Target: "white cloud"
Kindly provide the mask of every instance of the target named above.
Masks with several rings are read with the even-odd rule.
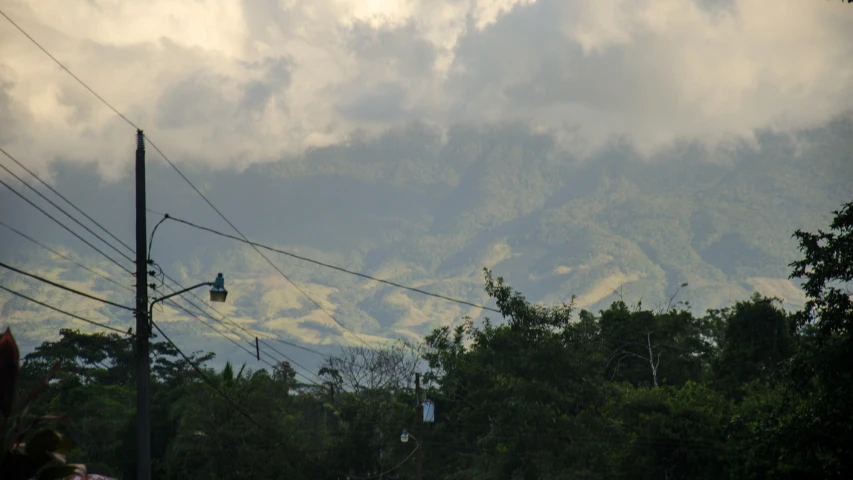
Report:
[[[355,132],[374,134],[416,120],[442,127],[457,123],[521,122],[536,130],[551,132],[568,148],[583,154],[618,137],[647,155],[678,140],[697,140],[711,145],[750,136],[758,128],[797,129],[815,126],[853,108],[853,7],[837,2],[730,0],[708,4],[707,0],[538,0],[249,0],[149,1],[13,0],[2,8],[87,83],[146,130],[177,161],[198,161],[221,166],[272,160],[316,146],[345,142]],[[133,131],[72,80],[4,20],[0,28],[0,136],[5,148],[33,163],[44,164],[57,158],[98,163],[107,177],[125,172],[132,158]]]

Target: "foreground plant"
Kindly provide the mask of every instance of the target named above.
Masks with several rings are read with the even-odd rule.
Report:
[[[0,337],[0,420],[2,420],[2,449],[0,449],[0,477],[4,480],[56,480],[68,478],[74,475],[86,475],[85,465],[66,464],[65,453],[71,449],[71,440],[54,430],[45,428],[38,428],[43,422],[61,420],[59,416],[43,416],[28,418],[29,409],[36,397],[44,390],[61,362],[55,362],[48,373],[26,398],[17,415],[12,415],[15,399],[17,382],[20,372],[19,348],[9,328]]]

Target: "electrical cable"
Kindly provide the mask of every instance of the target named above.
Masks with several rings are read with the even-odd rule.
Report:
[[[4,17],[44,53],[67,73],[127,123],[139,132],[142,130],[91,88],[83,80],[78,77],[40,44],[4,12],[0,9],[0,14]],[[248,243],[252,244],[242,233],[183,173],[162,151],[149,137],[145,136],[152,148],[160,154],[164,159],[193,190],[227,223]],[[360,336],[353,332],[318,303],[288,277],[256,247],[252,248],[289,282],[316,306],[345,331],[356,337],[359,341],[369,348],[370,347]]]
[[[43,194],[37,189],[21,178],[0,162],[0,167],[40,197],[80,226],[89,233],[94,236],[117,253],[122,256],[127,260],[133,262],[131,258],[123,252],[119,250],[85,225]],[[13,157],[3,149],[0,146],[0,151],[8,157],[13,159]]]
[[[255,353],[218,330],[212,325],[204,321],[200,317],[179,304],[170,298],[167,301],[177,308],[199,321],[206,326],[247,353],[253,358],[257,357]],[[259,360],[275,370],[277,368],[265,360]],[[278,360],[268,354],[267,355],[275,361]]]
[[[131,121],[91,88],[42,46],[21,27],[15,22],[4,12],[0,9],[0,14],[4,17],[16,28],[53,61],[61,68],[97,98],[121,118],[130,125],[138,129],[135,124]]]
[[[83,269],[95,275],[128,291],[133,292],[131,288],[116,281],[82,264],[59,252],[41,243],[29,236],[0,220],[0,225],[6,228],[38,246]]]
[[[212,306],[206,306],[219,315],[225,321],[249,335],[250,337],[259,338],[264,332],[250,331],[214,307]],[[299,348],[325,357],[323,353],[294,343],[275,338],[273,340]],[[280,355],[285,356],[285,355],[273,347],[266,343],[266,339],[262,340],[259,339],[259,343],[264,343],[266,346]],[[180,287],[181,284],[164,272],[163,273],[164,277]],[[183,299],[192,305],[198,310],[203,312],[202,308],[192,303],[187,298]],[[191,291],[186,293],[188,293],[200,301],[204,301]],[[211,316],[204,314],[214,320]]]
[[[134,308],[129,307],[104,299],[86,293],[49,280],[39,276],[16,268],[1,262],[0,263],[0,267],[2,267],[15,272],[32,278],[42,282],[78,295],[112,306],[135,312]]]
[[[253,357],[255,357],[255,353],[218,330],[210,324],[201,319],[201,318],[176,302],[172,299],[165,300],[170,303],[175,307],[198,320],[199,321],[210,328],[218,334],[238,347]]]
[[[151,321],[152,325],[163,337],[167,341],[196,372],[203,380],[206,383],[224,399],[236,410],[251,423],[263,431],[264,427],[259,423],[250,415],[244,411],[241,407],[226,394],[220,390],[210,378],[169,338],[157,324],[158,323]]]
[[[396,287],[429,296],[452,302],[498,313],[502,312],[498,309],[471,302],[423,290],[418,288],[405,285],[388,280],[382,279],[310,258],[290,252],[254,242],[250,242],[235,236],[228,234],[206,227],[198,225],[188,221],[165,214],[161,222],[168,219],[220,236],[252,245],[277,253],[320,266]]]
[[[125,331],[91,320],[85,318],[50,305],[10,289],[0,284],[0,289],[17,296],[25,299],[42,306],[77,319],[85,322],[94,325],[126,335],[135,336],[131,331],[132,330]]]
[[[42,51],[85,88],[120,117],[126,122],[138,130],[139,128],[125,116],[110,104],[87,85],[78,77],[60,62],[25,31],[1,10],[0,11],[0,15],[4,16],[4,17]],[[240,409],[238,405],[231,400],[213,384],[193,362],[173,343],[155,323],[154,326],[167,340],[172,346],[176,348],[181,355],[207,382],[214,389],[234,406],[252,423],[260,428],[262,427],[250,416]],[[201,192],[196,189],[188,179],[179,171],[175,165],[164,156],[167,161],[196,191],[202,198],[206,200],[211,207],[228,223],[242,236],[242,234],[217,209],[207,200]],[[32,301],[39,304],[63,313],[68,313],[37,301],[1,286],[0,287],[4,290]],[[80,318],[84,321],[113,330],[117,330],[105,325],[90,321]],[[346,327],[340,324],[337,320],[332,317],[341,327],[348,331],[349,331]],[[152,142],[152,146],[162,155],[162,153]],[[376,478],[374,477],[351,477],[354,478]],[[415,451],[414,450],[406,460],[408,460]],[[244,238],[247,243],[251,244],[248,240]],[[349,332],[352,334],[358,336],[352,332]]]
[[[150,144],[193,190],[227,223],[241,236],[246,243],[252,245],[258,254],[303,295],[345,331],[352,335],[367,347],[372,348],[361,337],[347,327],[323,307],[287,276],[256,247],[242,233],[217,207],[190,181],[150,138],[146,136]],[[115,113],[133,127],[140,130],[138,126],[131,121],[91,88],[51,54],[0,9],[0,13],[33,43],[79,83]],[[38,207],[24,197],[18,194],[36,208]],[[95,247],[75,234],[79,238],[93,248]],[[133,274],[129,270],[125,269],[128,273]],[[11,190],[16,191],[4,183]],[[121,267],[118,263],[111,259],[115,263]],[[48,214],[39,208],[42,212]],[[96,249],[103,255],[106,255]]]
[[[131,271],[122,265],[117,261],[108,255],[65,225],[29,199],[24,196],[8,184],[4,180],[0,179],[0,183],[36,209],[59,225],[64,229],[80,240],[123,270],[129,274],[134,275]]]
[[[353,332],[322,306],[292,280],[251,242],[242,233],[183,173],[177,167],[156,145],[156,144],[149,139],[149,143],[164,159],[182,178],[223,220],[242,237],[244,241],[248,244],[271,266],[287,281],[320,310],[324,313],[344,330],[352,335],[368,348],[372,347],[358,335]]]
[[[39,181],[43,185],[94,224],[104,232],[123,246],[128,249],[131,253],[135,253],[134,249],[129,246],[77,206],[53,187],[43,180],[35,173],[28,168],[1,148],[0,149],[2,152],[21,168]]]
[[[234,334],[245,341],[251,346],[255,346],[254,342],[250,342],[246,340],[237,333],[222,322],[209,314],[201,307],[186,298],[180,297],[192,306],[204,316],[218,323],[230,333]],[[278,354],[290,363],[302,369],[311,374],[316,376],[312,371],[281,352],[266,344],[265,345]],[[244,350],[255,358],[255,354],[232,339],[217,331],[221,335]],[[201,321],[210,327],[213,328],[199,317],[186,309],[173,302],[171,302],[186,313]],[[258,348],[259,353],[263,353],[274,361],[279,362],[282,359],[276,358],[267,352]],[[298,372],[296,373],[301,376],[314,385],[320,386],[319,384]],[[181,284],[170,278],[169,279],[179,287],[182,288]],[[273,369],[278,368],[262,360],[265,363]],[[171,291],[177,291],[170,286],[167,286]],[[234,325],[243,328],[232,321]],[[262,342],[259,339],[259,343],[266,343]],[[224,318],[224,315],[220,313]]]
[[[154,236],[158,228],[166,219],[166,217],[165,217],[159,221],[154,227],[151,232],[149,239],[148,246],[148,250],[146,258],[149,261],[151,261],[151,254]]]
[[[291,342],[277,338],[273,338],[272,340],[297,348],[301,349],[305,351],[319,355],[325,357],[326,355],[320,351]]]

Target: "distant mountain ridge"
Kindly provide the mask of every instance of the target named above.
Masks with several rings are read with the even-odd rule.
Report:
[[[690,301],[696,311],[727,305],[756,291],[780,297],[792,309],[804,300],[797,286],[787,280],[788,264],[798,256],[791,235],[796,228],[815,229],[825,226],[833,210],[853,197],[853,131],[850,120],[841,119],[827,126],[792,137],[765,132],[756,137],[759,148],[733,147],[727,154],[688,145],[650,160],[637,159],[630,149],[617,147],[581,163],[556,150],[549,138],[508,127],[486,131],[458,129],[443,142],[426,130],[414,128],[389,134],[379,140],[313,151],[300,159],[253,167],[241,173],[186,168],[191,177],[250,238],[359,271],[474,302],[488,301],[482,288],[482,267],[489,267],[532,300],[547,303],[567,302],[574,294],[579,308],[598,309],[614,300],[617,288],[628,301],[651,305],[666,301],[682,283],[689,283],[677,298]],[[248,327],[315,346],[355,341],[295,290],[248,247],[167,222],[154,240],[154,258],[185,285],[225,271],[230,292],[228,304],[217,308]],[[463,315],[480,316],[479,310],[360,279],[281,256],[270,257],[336,318],[365,338],[400,337],[415,340],[436,326],[458,322]],[[58,188],[71,198],[87,199],[86,191],[99,191],[99,202],[88,205],[126,238],[132,238],[128,179],[112,186],[94,181],[89,172],[73,169],[59,177]],[[170,172],[153,162],[149,179],[151,208],[232,233]],[[8,250],[27,267],[81,288],[129,302],[129,293],[19,242]],[[36,341],[73,322],[59,315],[35,310],[22,300],[0,295],[0,324],[15,324],[23,343]],[[2,284],[76,308],[95,306],[85,314],[125,326],[132,322],[124,315],[0,272]],[[167,307],[154,315],[196,349],[210,349],[211,330]],[[86,253],[86,263],[118,276],[118,269]],[[41,230],[40,237],[56,244],[73,244],[53,230]],[[230,353],[235,349],[219,341],[216,350]],[[13,206],[4,213],[4,219],[19,217]],[[113,213],[102,202],[124,208]],[[152,213],[148,225],[160,218]]]

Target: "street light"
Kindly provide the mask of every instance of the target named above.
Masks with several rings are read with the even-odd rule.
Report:
[[[416,437],[413,436],[415,435],[411,435],[408,433],[406,428],[403,428],[403,430],[400,438],[402,443],[407,443],[410,436],[417,442],[418,441]]]
[[[218,273],[217,278],[216,278],[210,291],[210,302],[225,302],[228,293],[224,286],[224,277],[222,273]]]

